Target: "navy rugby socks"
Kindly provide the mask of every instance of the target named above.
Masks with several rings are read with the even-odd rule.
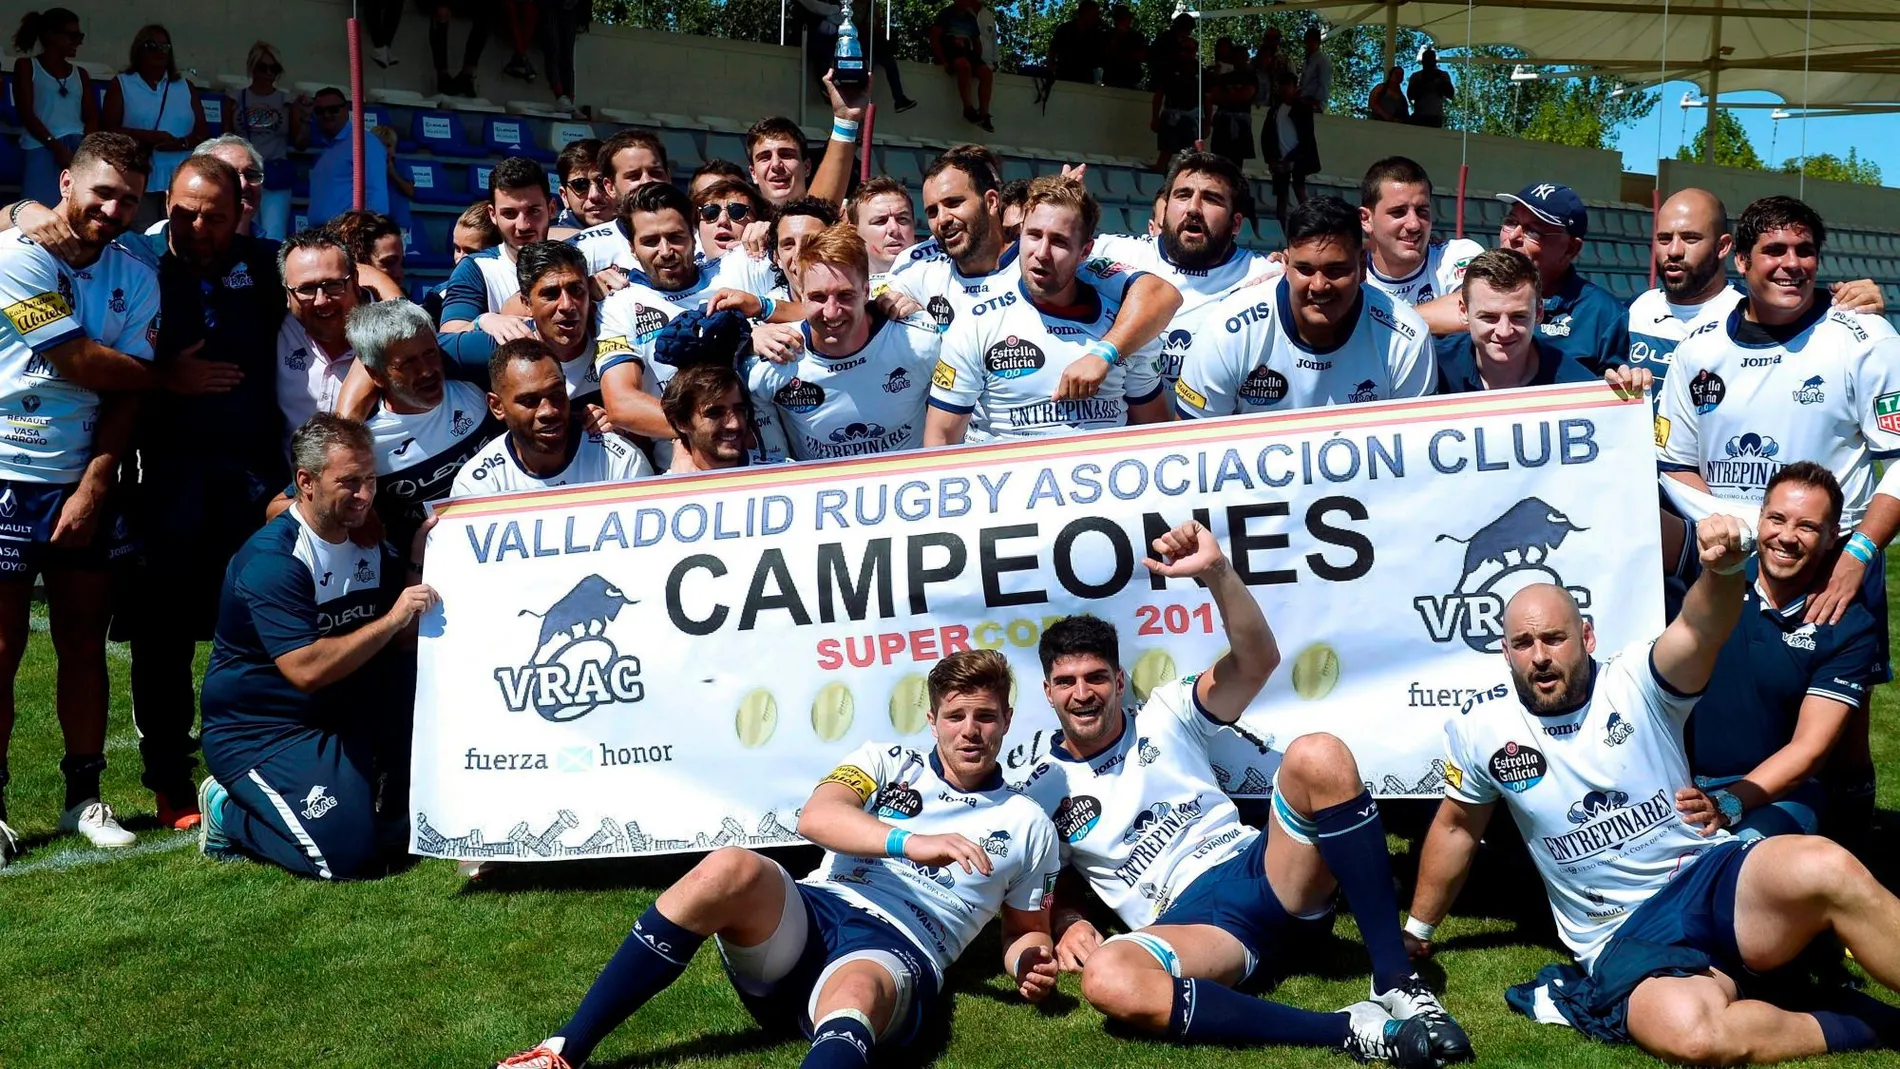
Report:
[[[705,937],[680,927],[661,915],[656,906],[648,908],[589,990],[571,1021],[557,1034],[564,1042],[561,1054],[571,1065],[582,1065],[599,1041],[639,1009],[643,1004],[680,977]]]
[[[1386,839],[1376,803],[1368,791],[1349,801],[1322,809],[1313,815],[1316,846],[1347,900],[1371,959],[1374,992],[1379,994],[1402,985],[1414,972],[1401,938],[1395,889],[1392,881]]]
[[[1206,979],[1174,979],[1174,995],[1167,1031],[1169,1038],[1192,1042],[1254,1046],[1270,1044],[1341,1047],[1349,1036],[1349,1016],[1340,1012],[1316,1012],[1250,996]]]
[[[801,1069],[863,1069],[870,1064],[870,1055],[875,1038],[869,1026],[853,1017],[836,1015],[820,1023],[811,1048],[801,1063]]]

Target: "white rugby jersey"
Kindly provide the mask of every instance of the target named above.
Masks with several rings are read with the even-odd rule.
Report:
[[[1654,398],[1658,403],[1677,347],[1693,332],[1704,324],[1723,320],[1743,300],[1743,291],[1730,285],[1702,305],[1680,305],[1670,302],[1664,289],[1653,288],[1637,296],[1628,307],[1628,331],[1630,338],[1629,364],[1633,367],[1647,367],[1655,377]]]
[[[1186,418],[1279,411],[1421,396],[1431,393],[1437,373],[1429,332],[1415,311],[1381,292],[1361,286],[1361,304],[1343,339],[1324,352],[1308,347],[1298,336],[1284,277],[1245,284],[1212,307],[1206,328],[1211,342],[1191,349],[1175,388],[1175,409]]]
[[[1428,241],[1426,254],[1418,268],[1411,275],[1397,280],[1381,273],[1374,267],[1371,249],[1365,251],[1366,271],[1364,285],[1384,293],[1405,306],[1414,306],[1459,290],[1466,268],[1471,260],[1485,250],[1480,244],[1469,239],[1433,240]]]
[[[567,465],[554,476],[542,477],[529,473],[518,460],[508,432],[503,432],[465,462],[454,478],[451,494],[455,497],[474,497],[607,482],[624,482],[654,474],[643,452],[619,434],[603,434],[585,430],[578,419],[570,427],[570,456]]]
[[[853,789],[868,813],[914,834],[960,834],[982,847],[991,860],[991,874],[965,873],[959,865],[923,866],[903,858],[859,857],[827,851],[818,867],[801,882],[834,892],[856,907],[880,917],[910,938],[935,968],[940,977],[1003,906],[1030,913],[1043,910],[1061,866],[1054,829],[1040,808],[1004,783],[1000,769],[974,791],[963,791],[946,781],[935,750],[924,753],[899,745],[868,743],[853,752],[824,781]]]
[[[1053,396],[1067,367],[1085,355],[1085,345],[1106,335],[1121,305],[1100,292],[1084,288],[1078,295],[1094,301],[1093,314],[1075,319],[1037,308],[1019,278],[1012,289],[977,306],[944,336],[940,360],[933,372],[929,404],[951,412],[972,415],[966,440],[972,442],[1040,437],[1125,426],[1129,406],[1151,400],[1160,394],[1157,366],[1160,338],[1113,365],[1094,397],[1057,401]]]
[[[783,365],[755,358],[746,373],[767,461],[810,461],[920,448],[931,373],[937,361],[942,338],[928,316],[920,313],[902,321],[878,320],[865,347],[847,356],[831,357],[813,352],[810,323],[802,324],[806,348],[798,360]]]
[[[1445,724],[1448,747],[1445,795],[1474,805],[1503,801],[1519,827],[1543,879],[1561,937],[1586,970],[1626,918],[1704,850],[1732,839],[1726,830],[1705,838],[1675,810],[1675,792],[1692,784],[1682,733],[1698,696],[1673,693],[1655,673],[1651,660],[1653,641],[1645,639],[1596,664],[1590,698],[1581,709],[1559,717],[1537,717],[1513,697],[1478,704]]]
[[[1758,504],[1772,475],[1783,465],[1804,459],[1820,463],[1834,473],[1844,491],[1843,530],[1856,527],[1875,490],[1873,462],[1900,456],[1900,338],[1883,318],[1830,309],[1824,293],[1787,343],[1752,347],[1735,339],[1746,305],[1738,304],[1727,317],[1705,323],[1677,348],[1654,431],[1663,469],[1700,472],[1715,497]]]
[[[150,362],[159,325],[159,294],[155,272],[118,241],[106,245],[96,261],[83,269],[71,267],[15,229],[0,235],[0,424],[0,476],[27,483],[77,484],[92,456],[100,399],[97,392],[66,380],[45,354],[81,336],[137,359]]]
[[[340,392],[356,360],[353,348],[331,355],[308,334],[295,315],[285,315],[277,337],[276,394],[280,410],[285,417],[284,448],[288,456],[291,434],[314,414],[333,412]]]
[[[480,432],[490,416],[483,388],[460,380],[445,380],[443,401],[427,412],[400,415],[380,405],[367,422],[375,444],[378,508],[391,505],[403,511],[415,510],[423,504],[448,496],[455,474],[484,443]]]
[[[1205,271],[1181,268],[1169,261],[1156,236],[1102,235],[1095,240],[1094,254],[1162,277],[1177,288],[1183,301],[1162,337],[1158,371],[1164,390],[1173,390],[1187,354],[1197,344],[1212,344],[1207,331],[1210,308],[1235,287],[1254,278],[1279,276],[1285,269],[1265,256],[1236,246],[1226,261]]]
[[[581,232],[567,239],[567,243],[575,246],[585,255],[589,276],[594,275],[610,267],[617,266],[631,273],[640,269],[632,253],[629,236],[620,220],[616,218]]]
[[[1195,693],[1196,677],[1190,676],[1156,687],[1140,710],[1127,716],[1119,739],[1087,761],[1071,757],[1062,748],[1060,731],[1051,739],[1050,754],[1034,767],[1021,788],[1053,821],[1065,863],[1074,867],[1131,931],[1148,926],[1201,874],[1246,850],[1260,831],[1242,823],[1235,805],[1216,780],[1210,764],[1210,744],[1229,728],[1207,713]]]
[[[874,297],[888,291],[900,292],[919,302],[936,321],[940,331],[947,332],[960,316],[965,318],[978,308],[989,310],[998,306],[996,302],[1020,288],[1021,275],[1017,244],[1011,243],[1001,252],[996,270],[983,275],[965,276],[932,237],[898,254],[882,283],[882,288],[872,287]],[[1128,287],[1143,274],[1105,257],[1092,255],[1075,277],[1118,306],[1124,301]]]
[[[504,243],[469,254],[463,261],[473,263],[485,287],[487,307],[484,311],[499,313],[508,300],[520,294],[520,285],[514,251]]]
[[[700,269],[694,282],[681,290],[660,291],[645,274],[636,269],[631,273],[629,285],[609,296],[601,305],[593,376],[597,393],[599,379],[614,367],[631,360],[643,367],[642,390],[658,400],[675,369],[653,359],[653,341],[661,329],[684,310],[704,311],[713,296],[722,288],[739,288],[729,283],[732,271],[723,258],[710,267]],[[670,467],[673,441],[653,441],[654,461],[663,469]]]

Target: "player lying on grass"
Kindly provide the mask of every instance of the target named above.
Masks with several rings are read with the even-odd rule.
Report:
[[[802,1064],[809,1069],[854,1069],[868,1065],[872,1047],[907,1045],[937,1011],[944,972],[1000,909],[1005,963],[1024,999],[1039,1001],[1053,991],[1057,974],[1045,908],[1060,862],[1053,827],[1035,804],[1004,784],[996,758],[1011,721],[1009,667],[1000,652],[976,650],[952,654],[933,667],[928,679],[934,749],[923,754],[901,745],[865,744],[820,783],[800,813],[798,832],[828,850],[816,872],[799,882],[774,860],[734,846],[712,852],[643,914],[569,1022],[540,1046],[507,1059],[501,1066],[558,1069],[581,1065],[601,1039],[677,978],[708,935],[716,938],[725,969],[741,1000],[767,1030],[801,1030],[813,1043]]]
[[[1148,568],[1164,577],[1203,582],[1221,617],[1231,650],[1206,671],[1155,687],[1138,713],[1123,714],[1124,677],[1114,627],[1091,616],[1069,617],[1044,630],[1040,646],[1045,692],[1061,723],[1048,759],[1032,770],[1024,791],[1052,816],[1065,859],[1130,930],[1108,939],[1074,910],[1058,910],[1059,965],[1080,972],[1084,997],[1112,1019],[1183,1043],[1329,1046],[1360,1058],[1425,1069],[1473,1057],[1468,1038],[1412,968],[1402,941],[1382,822],[1349,749],[1335,736],[1309,733],[1288,746],[1273,786],[1274,819],[1265,833],[1244,825],[1210,763],[1209,743],[1238,722],[1280,662],[1276,640],[1259,606],[1206,528],[1191,520],[1156,540]],[[1312,939],[1331,931],[1334,891],[1348,899],[1372,961],[1371,998],[1336,1012],[1319,1012],[1260,999],[1233,989],[1253,975],[1281,975],[1296,968]]]
[[[1506,606],[1504,650],[1519,701],[1486,703],[1448,723],[1447,793],[1426,841],[1408,931],[1413,951],[1425,955],[1468,870],[1477,846],[1500,800],[1517,822],[1546,886],[1559,931],[1579,967],[1554,966],[1508,993],[1512,1006],[1542,1022],[1568,1023],[1598,1040],[1631,1042],[1669,1062],[1702,1065],[1766,1063],[1830,1052],[1894,1046],[1900,1038],[1900,1011],[1850,989],[1805,992],[1792,1003],[1790,982],[1806,978],[1797,960],[1819,936],[1836,937],[1874,980],[1900,990],[1900,903],[1846,850],[1826,838],[1794,834],[1742,841],[1721,827],[1719,808],[1692,782],[1683,744],[1683,729],[1745,604],[1747,550],[1740,520],[1719,513],[1699,521],[1695,534],[1702,569],[1675,620],[1659,635],[1595,661],[1595,633],[1567,591],[1548,583],[1526,587]]]

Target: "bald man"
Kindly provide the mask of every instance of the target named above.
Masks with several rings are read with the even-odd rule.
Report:
[[[1703,324],[1728,317],[1742,297],[1742,291],[1728,284],[1725,268],[1734,249],[1723,202],[1707,190],[1688,187],[1667,199],[1655,217],[1652,246],[1655,274],[1662,284],[1637,296],[1628,308],[1629,364],[1653,371],[1655,396],[1659,396],[1676,347]],[[1884,302],[1878,284],[1866,279],[1833,284],[1833,304],[1846,310],[1878,315],[1884,313]]]
[[[1703,571],[1663,634],[1595,661],[1596,635],[1566,590],[1545,583],[1524,588],[1506,606],[1504,652],[1518,700],[1480,703],[1447,723],[1446,793],[1425,844],[1407,932],[1414,955],[1428,955],[1499,801],[1505,803],[1533,854],[1562,937],[1578,964],[1546,970],[1506,995],[1512,1006],[1543,1023],[1567,1023],[1596,1039],[1631,1042],[1665,1061],[1692,1064],[1765,1063],[1829,1052],[1891,1046],[1900,1038],[1900,1011],[1846,988],[1799,1013],[1763,1001],[1768,983],[1821,935],[1837,936],[1871,977],[1892,990],[1900,987],[1900,905],[1851,854],[1828,839],[1800,834],[1742,842],[1723,829],[1713,802],[1692,785],[1682,731],[1742,610],[1752,540],[1736,518],[1718,514],[1699,523],[1695,538]]]

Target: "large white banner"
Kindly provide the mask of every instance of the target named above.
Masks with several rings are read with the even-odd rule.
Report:
[[[1134,705],[1156,683],[1206,667],[1226,648],[1221,622],[1198,583],[1154,578],[1138,563],[1155,535],[1193,516],[1210,526],[1266,610],[1285,662],[1214,761],[1220,782],[1234,795],[1265,794],[1281,748],[1300,734],[1325,729],[1350,743],[1370,787],[1382,797],[1436,795],[1442,783],[1442,722],[1468,703],[1506,699],[1510,684],[1499,650],[1502,606],[1513,591],[1536,581],[1568,586],[1609,650],[1661,629],[1662,598],[1650,409],[1593,384],[1161,425],[1059,439],[700,475],[445,503],[427,553],[427,579],[444,599],[421,642],[413,772],[414,852],[431,856],[530,860],[657,853],[793,841],[797,807],[843,754],[869,739],[928,746],[924,674],[945,653],[974,646],[1003,650],[1019,681],[1004,774],[1019,779],[1047,752],[1055,718],[1039,688],[1038,636],[1053,619],[1089,611],[1117,625]]]

